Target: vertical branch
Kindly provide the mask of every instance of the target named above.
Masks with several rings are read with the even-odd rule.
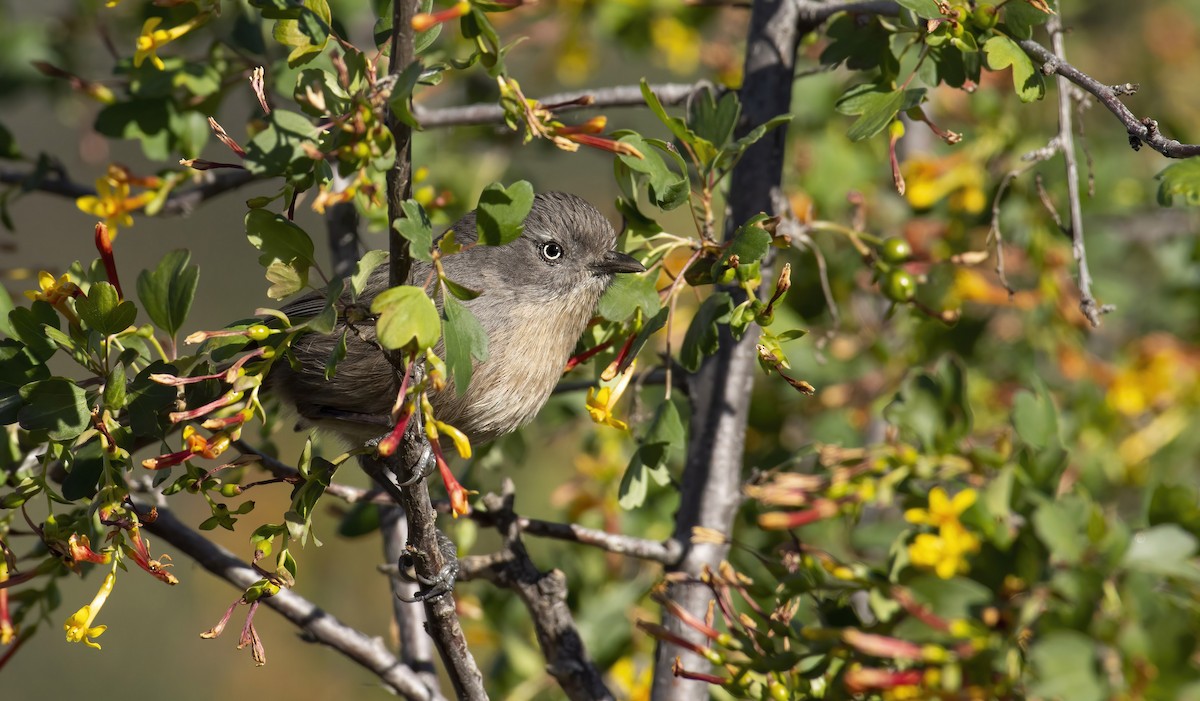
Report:
[[[1091,278],[1087,262],[1081,207],[1079,172],[1075,148],[1072,118],[1072,86],[1067,78],[1060,75],[1058,90],[1059,139],[1066,166],[1070,219],[1070,233],[1074,258],[1077,264],[1080,295],[1080,309],[1094,328],[1100,325],[1100,316],[1113,310],[1113,305],[1098,305],[1091,291]],[[1048,21],[1047,28],[1051,36],[1053,52],[1057,59],[1065,63],[1065,40],[1060,16],[1055,15]]]
[[[707,568],[714,569],[727,555],[728,545],[690,542],[694,528],[706,527],[728,534],[741,498],[740,484],[746,424],[755,372],[755,334],[751,330],[738,342],[723,328],[718,352],[707,360],[690,385],[694,390],[688,454],[682,479],[681,507],[677,514],[674,536],[687,550],[675,570],[687,576],[669,584],[666,595],[695,616],[703,620],[713,594],[695,579]],[[820,21],[810,17],[801,18],[798,5],[791,0],[756,0],[752,8],[745,64],[745,78],[740,94],[743,107],[743,123],[738,126],[741,134],[790,109],[795,57],[800,37]],[[758,212],[773,212],[772,195],[778,191],[782,174],[786,129],[775,129],[748,151],[733,172],[729,192],[730,211],[726,223],[726,234]],[[707,671],[707,661],[671,643],[659,642],[652,699],[685,700],[709,698],[708,684],[675,677],[672,670],[676,657],[688,671]],[[665,617],[662,623],[673,633],[703,645],[698,633],[674,617]],[[762,276],[770,277],[768,260],[763,267]]]
[[[444,576],[445,559],[455,557],[452,546],[449,552],[442,553],[436,525],[436,517],[424,478],[403,489],[396,488],[390,476],[423,469],[428,447],[422,432],[411,430],[397,455],[385,465],[371,456],[364,456],[363,465],[376,481],[398,500],[408,521],[408,549],[413,557],[416,573],[430,582]],[[432,637],[459,699],[486,699],[482,676],[468,648],[458,619],[453,594],[449,593],[426,600],[427,630]],[[387,174],[387,196],[389,215],[390,284],[394,286],[407,282],[411,262],[408,243],[397,231],[393,224],[404,215],[400,205],[411,194],[411,145],[412,131],[389,110],[386,119],[396,144],[396,163]],[[417,0],[393,0],[391,51],[389,77],[393,80],[415,60],[412,21],[417,9]],[[404,361],[398,351],[394,351],[393,365],[398,367]]]
[[[389,109],[387,113],[387,124],[393,136],[396,152],[395,166],[387,173],[386,184],[389,228],[388,232],[390,257],[390,284],[394,286],[404,284],[407,279],[411,263],[408,241],[399,235],[393,223],[404,216],[400,205],[411,196],[411,176],[412,172],[411,153],[412,129],[404,123]],[[414,49],[414,33],[411,23],[417,9],[417,0],[393,0],[392,30],[390,51],[389,78],[395,81],[401,72],[415,60]]]
[[[397,576],[390,576],[389,580],[392,597],[393,616],[398,628],[398,650],[400,659],[418,674],[428,688],[438,689],[437,673],[433,663],[433,651],[430,636],[425,632],[426,618],[424,608],[412,600],[418,589],[416,583],[408,582]],[[393,564],[398,562],[404,554],[408,536],[408,527],[404,512],[399,506],[380,506],[380,528],[383,541],[385,562]]]

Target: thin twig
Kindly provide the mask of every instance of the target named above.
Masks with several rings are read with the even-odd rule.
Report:
[[[426,686],[415,671],[402,663],[386,649],[382,642],[348,626],[291,590],[283,589],[277,594],[260,600],[301,629],[305,638],[329,646],[379,677],[384,685],[408,699],[443,699],[439,692]],[[169,510],[159,504],[156,519],[144,527],[186,554],[207,570],[243,590],[262,578],[258,572],[228,551],[186,526]]]
[[[1060,51],[1062,44],[1061,31],[1051,29],[1053,52],[1033,40],[1021,40],[1017,42],[1027,54],[1043,63],[1042,70],[1046,75],[1055,74],[1092,94],[1126,127],[1130,145],[1135,151],[1145,144],[1167,157],[1184,158],[1200,155],[1200,144],[1184,144],[1168,138],[1158,130],[1158,123],[1150,118],[1139,119],[1119,100],[1119,95],[1130,94],[1129,85],[1112,86],[1104,84],[1079,70],[1067,62]],[[1056,17],[1049,21],[1059,28]]]
[[[1061,148],[1059,137],[1055,136],[1043,147],[1022,155],[1021,160],[1026,163],[1009,171],[1002,177],[992,201],[991,220],[987,243],[995,242],[997,259],[995,271],[1001,283],[1011,296],[1015,294],[1015,290],[1007,279],[1005,267],[1004,241],[1000,223],[1000,205],[1002,198],[1013,181],[1036,165],[1054,156]]]
[[[540,97],[536,100],[543,105],[554,105],[555,114],[570,111],[621,107],[643,107],[646,103],[638,85],[579,90]],[[504,122],[504,109],[497,103],[490,102],[471,105],[432,109],[414,105],[414,114],[423,128],[497,124]],[[711,84],[705,81],[695,83],[651,85],[651,89],[664,105],[675,105],[683,103],[693,94]]]
[[[200,184],[174,191],[168,195],[157,216],[173,216],[189,214],[205,201],[244,186],[254,181],[256,177],[247,170],[211,170],[203,172]],[[0,183],[20,186],[29,191],[37,191],[72,199],[96,195],[94,188],[74,181],[62,171],[54,170],[44,173],[36,171],[26,172],[0,167]]]
[[[1072,241],[1072,250],[1077,265],[1080,296],[1080,309],[1094,328],[1100,326],[1100,315],[1113,311],[1114,305],[1098,305],[1091,291],[1092,282],[1087,262],[1082,213],[1078,166],[1075,152],[1071,92],[1066,84],[1069,78],[1063,67],[1069,67],[1065,59],[1065,43],[1061,21],[1057,15],[1049,20],[1047,26],[1054,49],[1055,72],[1059,73],[1060,88],[1058,92],[1059,136],[1066,167],[1070,220],[1069,230]],[[1108,86],[1101,86],[1110,93]],[[1195,153],[1200,155],[1200,146]],[[1131,130],[1131,144],[1134,135]]]

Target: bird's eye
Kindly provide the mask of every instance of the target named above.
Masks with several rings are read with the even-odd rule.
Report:
[[[547,261],[555,261],[561,258],[563,254],[563,248],[557,242],[549,241],[541,244],[539,248],[541,256]]]

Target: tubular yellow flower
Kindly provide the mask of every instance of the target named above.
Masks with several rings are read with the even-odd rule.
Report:
[[[165,68],[164,62],[155,54],[158,48],[183,36],[198,26],[206,19],[206,15],[201,14],[189,21],[170,29],[162,30],[156,28],[162,23],[162,17],[152,17],[147,19],[143,26],[141,35],[137,39],[137,48],[133,61],[135,67],[140,67],[148,57],[159,71]]]
[[[26,297],[33,301],[41,300],[55,306],[69,298],[81,293],[79,287],[69,280],[69,276],[65,273],[57,280],[48,271],[40,271],[38,276],[39,290],[28,290],[24,293]]]
[[[620,430],[627,430],[628,425],[614,416],[612,410],[626,389],[633,375],[636,365],[635,360],[620,377],[615,385],[589,389],[586,401],[586,410],[593,421],[601,425],[607,425]]]
[[[91,603],[82,607],[65,622],[64,626],[67,642],[84,642],[87,646],[98,649],[102,647],[90,638],[97,638],[106,631],[107,626],[91,626],[112,590],[115,583],[115,574],[111,572],[106,575],[99,590]]]

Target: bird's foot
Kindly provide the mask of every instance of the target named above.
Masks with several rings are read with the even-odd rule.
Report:
[[[416,572],[414,555],[409,551],[404,554],[398,563],[400,576],[408,581],[415,582],[426,588],[419,591],[411,598],[399,595],[397,597],[408,603],[432,601],[452,592],[460,569],[456,545],[441,531],[437,529],[436,533],[439,550],[445,563],[439,572],[431,577],[425,577]]]

